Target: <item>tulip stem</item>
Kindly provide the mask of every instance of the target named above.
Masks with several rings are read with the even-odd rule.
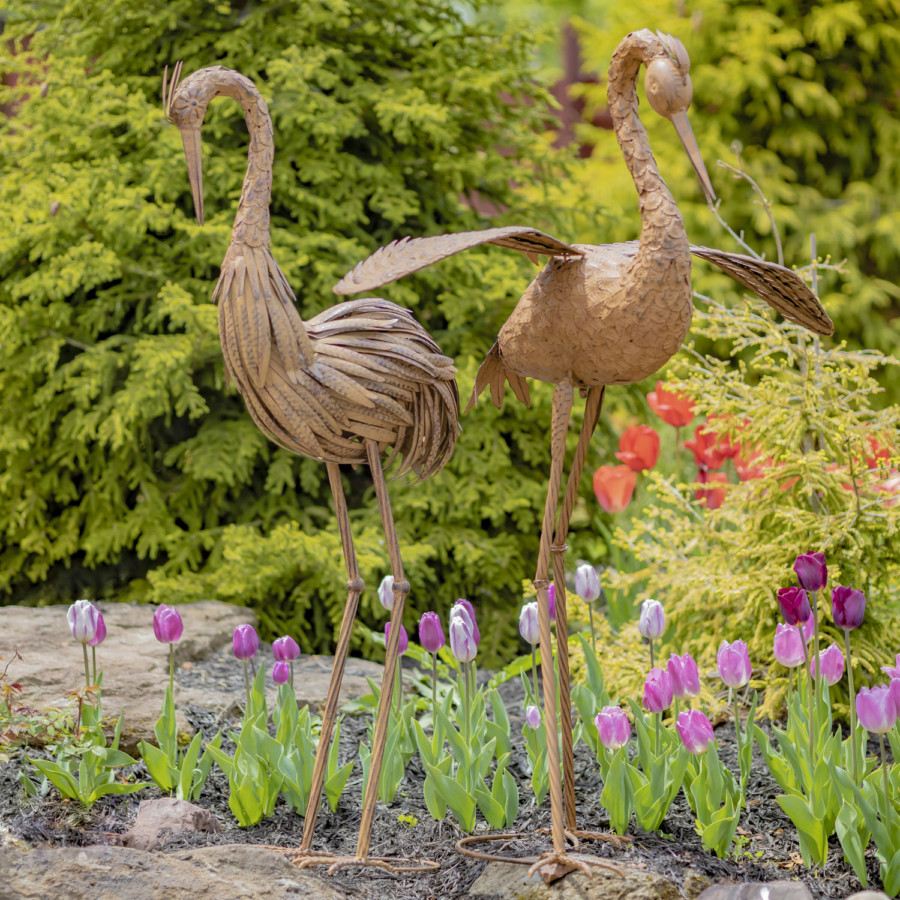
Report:
[[[397,689],[397,693],[396,697],[397,701],[396,706],[398,719],[400,715],[402,704],[402,669],[399,656],[398,657],[396,665]]]
[[[532,679],[535,702],[536,704],[540,704],[540,696],[538,690],[536,656],[536,649],[534,645],[532,645],[531,653],[532,661]]]
[[[800,623],[796,625],[799,632],[804,653],[804,659],[807,676],[809,709],[808,722],[810,765],[810,771],[812,772],[815,757],[814,753],[813,732],[813,680],[809,662],[809,653],[803,633],[803,627]],[[814,786],[811,778],[810,789],[811,799]]]
[[[733,695],[734,711],[736,731],[737,736],[739,759],[740,757],[740,750],[742,739],[739,714],[739,704],[738,695],[736,690],[732,690]]]
[[[851,738],[852,770],[854,783],[858,784],[858,769],[856,724],[855,701],[854,685],[849,630],[844,628],[848,678],[849,686],[850,726]]]
[[[245,718],[249,711],[250,705],[250,682],[248,672],[248,664],[247,659],[242,659],[243,665],[245,685],[246,697],[247,702],[245,712]]]
[[[173,686],[174,682],[174,643],[169,643],[169,672],[170,690],[173,694],[174,698]]]
[[[589,613],[589,617],[591,633],[591,641],[592,651],[596,657],[596,640],[593,609],[592,606],[592,602],[588,601],[587,604]]]
[[[83,649],[84,663],[86,683],[86,687],[90,687],[91,683],[87,645],[86,643],[82,643]]]
[[[655,718],[655,748],[657,757],[659,757],[661,750],[661,723],[662,713],[660,712],[654,714]]]
[[[655,664],[654,660],[653,639],[649,638],[650,668],[654,668]]]
[[[812,591],[812,612],[814,619],[814,642],[813,646],[815,714],[813,720],[814,730],[818,739],[818,715],[821,691],[821,674],[819,660],[819,628],[817,610],[817,591]]]
[[[890,821],[892,806],[885,747],[884,734],[880,732],[879,737],[882,761],[882,768],[884,784],[884,797],[885,807],[883,819],[884,823],[890,828],[891,823]]]
[[[92,646],[91,650],[92,658],[92,680],[95,685],[97,682],[97,676],[96,653],[96,647]]]
[[[437,702],[436,698],[437,694],[436,690],[437,678],[437,655],[436,652],[431,654],[432,658],[432,704],[433,730],[436,730],[437,726],[437,715],[436,717]]]
[[[290,660],[290,685],[292,693],[294,690],[294,665],[293,660]]]

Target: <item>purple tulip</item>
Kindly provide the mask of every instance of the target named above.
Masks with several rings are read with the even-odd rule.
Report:
[[[541,710],[536,705],[530,705],[526,708],[525,715],[526,724],[531,728],[536,729],[540,727],[542,722]]]
[[[725,684],[732,688],[739,688],[748,683],[751,675],[751,667],[747,645],[743,640],[737,640],[730,644],[723,641],[717,653],[717,661],[719,674]]]
[[[404,655],[408,648],[408,635],[404,626],[401,623],[398,647],[398,652],[400,656]],[[385,623],[385,640],[386,644],[389,639],[391,626],[390,622]]]
[[[576,569],[575,578],[575,590],[577,595],[586,602],[592,602],[596,600],[600,597],[601,591],[597,570],[592,566],[588,564],[582,564]]]
[[[815,629],[816,621],[812,614],[810,617],[802,626],[803,637],[805,644],[809,644],[812,641],[815,634]]]
[[[272,649],[274,657],[277,662],[289,662],[300,655],[300,648],[294,639],[289,636],[283,636],[273,642]]]
[[[795,625],[809,621],[812,614],[807,592],[802,588],[794,586],[780,589],[777,595],[778,603],[787,625]]]
[[[824,588],[827,583],[827,569],[824,554],[820,552],[800,554],[796,559],[793,567],[801,586],[807,591],[816,592]]]
[[[450,614],[451,619],[461,611],[464,613],[467,618],[469,629],[476,646],[480,643],[480,632],[477,623],[473,606],[470,601],[461,598],[451,607]]]
[[[287,683],[290,679],[290,661],[280,660],[274,663],[272,673],[272,677],[275,684],[281,685]]]
[[[154,611],[153,622],[153,629],[155,637],[159,642],[173,644],[181,638],[183,631],[183,623],[179,612],[173,606],[161,605]]]
[[[429,611],[423,614],[419,624],[419,640],[425,650],[435,655],[445,644],[445,638],[438,613]]]
[[[777,661],[782,665],[788,668],[793,668],[802,664],[805,658],[803,641],[797,627],[785,624],[777,624],[774,641],[774,654]]]
[[[233,652],[236,658],[242,660],[246,660],[252,658],[258,650],[258,637],[253,627],[248,624],[243,624],[235,627],[233,635]]]
[[[894,705],[895,711],[898,718],[900,718],[900,678],[893,678],[888,686],[889,696]]]
[[[556,610],[555,591],[555,587],[554,583],[549,583],[547,591],[549,617],[551,624],[555,621]]]
[[[393,575],[386,575],[382,580],[378,589],[378,594],[381,605],[390,613],[393,608],[393,591],[394,579]]]
[[[78,641],[84,644],[89,643],[96,635],[99,611],[90,601],[83,599],[75,602],[67,609],[67,620],[73,636]]]
[[[651,640],[661,637],[665,629],[665,616],[662,604],[653,599],[648,599],[642,602],[639,620],[639,631],[642,636]]]
[[[87,645],[94,647],[99,646],[106,637],[107,631],[102,613],[98,609],[97,614],[96,630],[94,637],[87,641]]]
[[[880,685],[870,689],[864,686],[856,696],[856,710],[859,721],[868,732],[879,734],[883,734],[891,730],[895,724],[898,714],[895,700],[889,685]]]
[[[631,725],[624,711],[619,706],[605,706],[595,718],[595,723],[599,733],[600,740],[604,747],[611,750],[617,750],[626,744],[630,737],[631,731]]]
[[[462,663],[468,663],[475,658],[477,651],[477,644],[471,629],[468,614],[464,615],[451,615],[449,626],[449,640],[451,651],[456,659]]]
[[[862,623],[864,617],[866,600],[864,593],[861,591],[842,586],[835,586],[832,590],[832,609],[834,621],[838,627],[847,631],[858,628]]]
[[[538,645],[540,638],[539,628],[538,607],[537,602],[531,602],[523,605],[521,609],[519,621],[519,630],[522,637],[525,641],[533,646]]]
[[[689,653],[679,656],[673,653],[670,657],[667,664],[667,671],[670,678],[674,697],[680,700],[687,699],[698,695],[700,691],[699,674],[696,662]]]
[[[838,646],[832,643],[827,649],[820,651],[819,660],[818,675],[824,678],[828,685],[832,686],[840,681],[843,676],[845,662],[843,654]],[[814,670],[815,659],[811,659],[810,664],[810,674],[816,677]]]
[[[715,740],[713,729],[709,720],[705,714],[698,710],[688,710],[680,713],[676,725],[676,729],[684,745],[691,754],[699,754],[705,752],[708,748],[709,744]]]
[[[892,679],[900,679],[900,654],[897,654],[896,659],[896,666],[892,667],[890,666],[882,667],[881,671],[887,674]]]
[[[654,667],[650,671],[646,677],[643,694],[643,705],[650,713],[661,713],[671,705],[673,700],[672,684],[667,671]]]

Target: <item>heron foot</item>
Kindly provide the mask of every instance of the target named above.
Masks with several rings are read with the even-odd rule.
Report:
[[[328,866],[327,874],[332,874],[339,868],[354,866],[380,868],[392,873],[409,872],[433,872],[440,868],[439,863],[430,860],[406,858],[342,856],[326,851],[294,851],[288,855],[292,863],[300,869],[310,868],[316,866]]]

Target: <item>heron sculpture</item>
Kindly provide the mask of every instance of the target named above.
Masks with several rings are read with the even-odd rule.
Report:
[[[638,193],[641,221],[640,240],[599,246],[565,244],[526,225],[398,241],[378,251],[345,276],[334,290],[345,295],[381,286],[466,249],[487,243],[525,252],[537,263],[537,253],[551,257],[517,304],[479,370],[469,407],[487,386],[497,407],[501,406],[506,381],[520,401],[529,404],[528,376],[554,384],[551,438],[551,466],[535,580],[539,606],[541,659],[553,660],[547,594],[552,556],[556,596],[563,772],[561,779],[553,666],[542,665],[545,728],[547,732],[553,849],[533,865],[548,881],[576,867],[588,872],[601,861],[566,850],[565,835],[576,827],[564,569],[565,540],[590,437],[597,424],[606,386],[635,383],[653,374],[679,350],[689,328],[693,309],[690,277],[692,253],[717,265],[788,318],[820,334],[833,334],[833,326],[818,301],[799,276],[777,264],[690,244],[676,203],[659,174],[638,110],[637,80],[641,63],[646,67],[645,89],[651,109],[673,122],[710,204],[716,198],[685,113],[692,99],[689,56],[679,39],[645,30],[630,33],[615,50],[609,73],[608,100],[615,134]],[[585,416],[558,517],[567,430],[576,388],[586,397]]]
[[[339,465],[367,463],[372,474],[394,580],[391,622],[400,624],[408,589],[382,467],[399,455],[403,459],[398,474],[411,472],[424,479],[440,471],[452,455],[458,432],[459,404],[454,365],[408,310],[378,298],[339,303],[304,323],[297,310],[295,296],[270,251],[270,204],[274,147],[272,122],[265,101],[249,78],[221,66],[204,68],[180,81],[181,65],[177,65],[170,84],[164,78],[163,101],[167,116],[181,131],[196,215],[200,225],[204,220],[201,156],[201,129],[209,102],[216,96],[233,97],[242,107],[250,136],[247,168],[231,238],[213,294],[218,303],[218,325],[227,376],[236,385],[254,422],[272,442],[294,453],[326,462],[347,571],[347,595],[324,712],[300,851],[300,865],[359,863],[406,869],[403,862],[369,858],[369,844],[388,723],[401,627],[391,627],[355,858],[310,851],[354,618],[364,586],[358,569]],[[381,462],[389,447],[390,459]]]

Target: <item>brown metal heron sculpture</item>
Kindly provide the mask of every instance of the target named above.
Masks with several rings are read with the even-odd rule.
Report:
[[[242,107],[250,137],[247,168],[231,238],[212,297],[218,300],[218,325],[227,376],[236,385],[255,423],[272,441],[289,451],[325,462],[333,496],[348,577],[348,595],[339,634],[301,842],[302,865],[368,863],[394,869],[411,867],[369,857],[368,849],[386,736],[401,628],[391,627],[356,856],[348,859],[310,851],[354,618],[364,586],[357,564],[339,465],[368,463],[373,479],[394,580],[391,622],[400,623],[408,589],[382,468],[398,455],[403,459],[398,474],[411,472],[424,479],[440,471],[452,455],[458,432],[459,403],[453,363],[407,310],[378,298],[339,303],[304,323],[297,310],[295,296],[270,251],[270,203],[274,147],[272,122],[265,102],[251,80],[222,66],[203,68],[181,81],[179,63],[169,84],[164,80],[163,101],[167,116],[181,131],[196,214],[201,225],[204,219],[200,133],[208,105],[215,96],[233,97]],[[392,449],[389,461],[381,463],[386,449]]]
[[[552,461],[535,580],[538,598],[542,660],[553,659],[547,594],[551,556],[557,593],[556,612],[560,688],[563,776],[561,781],[553,666],[542,666],[550,780],[553,850],[534,865],[548,881],[572,869],[602,864],[597,859],[565,851],[565,834],[576,830],[564,569],[565,540],[590,437],[597,424],[606,386],[638,382],[660,369],[680,348],[692,319],[691,254],[716,264],[786,317],[820,334],[833,334],[833,326],[813,293],[795,273],[776,264],[690,244],[677,205],[660,176],[638,113],[637,79],[641,63],[646,67],[645,90],[652,110],[671,120],[687,151],[709,203],[716,199],[685,113],[692,99],[688,53],[676,38],[643,30],[627,35],[614,53],[609,73],[608,98],[615,133],[640,198],[641,230],[639,241],[599,246],[566,244],[528,227],[516,226],[394,242],[358,265],[334,288],[339,295],[371,290],[468,248],[487,243],[525,252],[536,262],[538,253],[552,257],[520,299],[478,372],[470,406],[487,386],[497,407],[501,405],[506,380],[519,400],[529,404],[527,376],[554,384],[551,441]],[[557,520],[568,424],[576,388],[587,398],[583,425]]]

